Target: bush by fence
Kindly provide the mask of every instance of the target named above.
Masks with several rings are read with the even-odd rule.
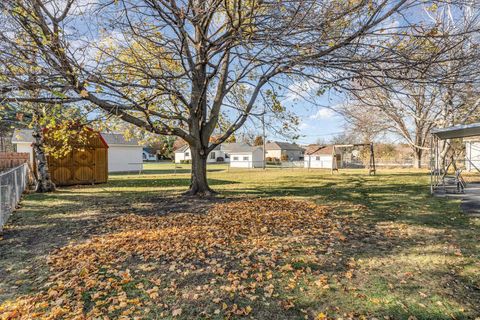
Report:
[[[21,165],[1,173],[0,174],[0,232],[11,214],[15,209],[20,200],[23,193],[28,186],[29,180],[29,167],[27,163]]]

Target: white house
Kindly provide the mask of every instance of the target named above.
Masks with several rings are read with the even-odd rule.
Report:
[[[157,159],[157,155],[152,152],[149,148],[143,148],[142,153],[142,157],[143,161],[156,161]]]
[[[232,147],[229,151],[230,161],[230,167],[245,168],[260,168],[264,166],[263,159],[263,148],[258,146],[254,147],[246,145],[237,145]]]
[[[472,138],[466,138],[464,139],[465,145],[465,166],[467,171],[475,171],[480,170],[480,139],[479,137],[476,137]]]
[[[341,153],[332,146],[314,145],[316,144],[307,146],[305,153],[304,164],[305,168],[319,168],[336,169],[340,166],[341,162]]]
[[[134,139],[128,140],[121,134],[109,133],[100,133],[108,146],[108,172],[116,172],[139,171],[141,170],[143,165],[142,154],[143,147],[139,145],[137,140]],[[33,151],[32,144],[34,140],[32,136],[32,130],[27,129],[15,130],[15,131],[12,137],[12,142],[16,147],[16,152],[26,152],[30,154],[30,159],[33,163]]]
[[[229,162],[229,156],[224,149],[224,145],[218,145],[215,149],[210,152],[207,159],[207,163],[216,163]],[[188,145],[184,145],[175,151],[175,163],[181,163],[185,161],[191,161],[191,151]]]

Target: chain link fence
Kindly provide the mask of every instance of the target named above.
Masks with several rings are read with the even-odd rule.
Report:
[[[28,164],[24,164],[0,173],[0,232],[1,232],[10,215],[15,209],[20,200],[23,193],[28,186],[29,178],[29,169]]]

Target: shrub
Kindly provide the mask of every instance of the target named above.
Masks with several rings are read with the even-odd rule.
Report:
[[[216,160],[218,162],[224,162],[224,158],[222,157],[217,157]]]
[[[271,165],[280,165],[282,164],[278,161],[267,161],[266,164]]]

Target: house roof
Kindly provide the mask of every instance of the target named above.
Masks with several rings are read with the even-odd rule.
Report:
[[[230,145],[236,145],[236,143],[230,143],[226,144],[221,144],[216,146],[213,150],[220,150],[228,152],[233,147]],[[174,151],[176,153],[182,153],[187,152],[190,148],[188,144],[184,145]]]
[[[334,146],[332,145],[324,146],[326,145],[311,144],[313,145],[308,145],[305,152],[306,155],[332,155],[333,153]]]
[[[266,150],[289,150],[304,151],[304,148],[294,143],[282,142],[275,141],[271,142],[267,142],[265,146],[266,148]]]
[[[139,146],[138,140],[133,138],[131,139],[126,139],[124,135],[115,133],[101,133],[102,136],[109,146],[110,145],[118,145],[135,146]]]
[[[189,145],[187,144],[184,145],[175,150],[175,153],[183,153],[187,151],[188,149],[189,151]]]
[[[139,145],[137,139],[131,139],[127,140],[122,134],[108,133],[101,133],[102,136],[107,145],[118,145],[137,146]],[[29,129],[16,129],[12,136],[12,143],[33,143],[34,139],[32,135],[33,130]]]
[[[480,135],[480,123],[475,123],[471,124],[465,125],[460,125],[444,128],[438,128],[431,130],[431,133],[436,136],[440,139],[444,140],[445,139],[464,138],[469,137],[476,136]]]
[[[221,150],[225,151],[226,152],[230,152],[231,150],[235,150],[239,148],[245,147],[249,147],[251,146],[245,143],[224,143],[222,144],[221,145]]]
[[[33,131],[34,130],[28,129],[15,129],[13,134],[12,137],[12,143],[33,143],[34,141],[34,139],[32,135]]]
[[[240,153],[251,153],[257,150],[258,149],[263,150],[263,148],[259,146],[252,146],[245,144],[236,144],[235,146],[231,146],[233,147],[227,151],[231,154]]]

